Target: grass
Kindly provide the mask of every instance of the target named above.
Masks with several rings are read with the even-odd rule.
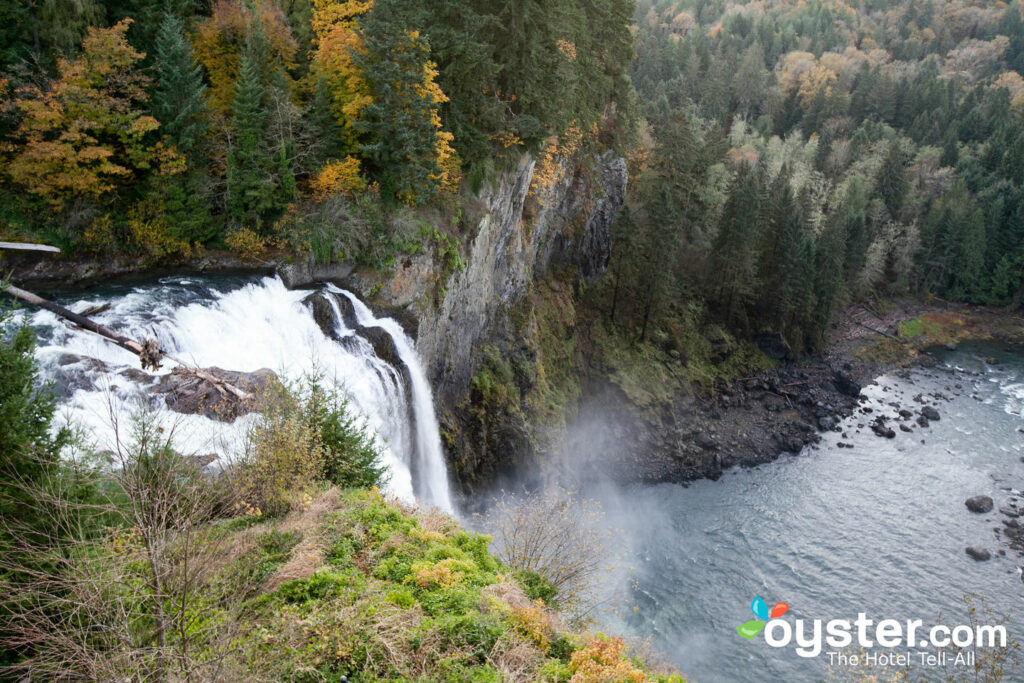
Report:
[[[404,507],[371,490],[340,490],[333,487],[303,508],[281,519],[250,524],[234,521],[220,524],[234,550],[208,593],[211,604],[245,586],[255,586],[240,613],[248,615],[237,636],[231,669],[246,680],[351,681],[541,681],[582,683],[601,680],[683,681],[680,677],[649,672],[629,655],[621,641],[600,636],[569,633],[541,596],[551,594],[543,579],[509,570],[487,551],[491,538],[467,532],[445,516]]]

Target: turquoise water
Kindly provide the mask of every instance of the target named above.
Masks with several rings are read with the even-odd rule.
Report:
[[[831,674],[827,657],[800,658],[792,648],[772,649],[759,637],[747,642],[737,635],[736,627],[752,618],[750,600],[761,595],[772,606],[777,600],[790,604],[787,620],[853,618],[862,611],[875,620],[921,618],[925,625],[966,623],[963,593],[983,594],[993,612],[1017,618],[1009,633],[1023,642],[1021,558],[994,537],[1003,517],[996,511],[982,515],[968,512],[963,500],[978,493],[993,496],[997,508],[1017,489],[1024,489],[1024,417],[1024,360],[1002,352],[999,365],[987,365],[983,359],[998,353],[989,347],[945,354],[940,369],[914,371],[908,378],[884,377],[864,391],[874,412],[895,413],[890,401],[917,412],[916,394],[941,393],[951,400],[932,399],[943,419],[890,440],[875,437],[867,427],[867,415],[853,416],[843,424],[854,449],[838,448],[839,434],[827,433],[821,445],[758,468],[730,471],[719,482],[701,481],[686,487],[671,485],[632,488],[623,495],[603,496],[607,523],[620,530],[634,568],[626,616],[609,617],[611,624],[648,639],[662,656],[697,681],[820,681]],[[990,562],[975,562],[964,553],[966,545],[987,547],[994,554]],[[938,678],[939,669],[917,668],[917,676]],[[1007,680],[1024,680],[1024,670],[1014,670]]]

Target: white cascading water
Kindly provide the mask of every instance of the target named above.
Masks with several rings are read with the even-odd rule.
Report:
[[[249,372],[268,367],[287,379],[314,372],[337,385],[381,446],[390,477],[388,492],[404,500],[453,512],[445,462],[430,387],[412,342],[394,319],[379,319],[353,295],[333,287],[320,290],[333,308],[338,342],[321,331],[303,300],[315,290],[288,290],[278,278],[264,278],[224,292],[199,279],[169,278],[105,299],[78,301],[75,308],[109,302],[111,309],[93,318],[133,339],[156,338],[166,352],[199,366]],[[69,377],[78,378],[60,404],[60,413],[82,428],[98,449],[113,449],[117,434],[111,414],[118,415],[124,440],[125,413],[140,395],[140,379],[144,383],[174,368],[171,362],[155,373],[142,373],[136,356],[92,334],[67,326],[50,312],[38,311],[29,319],[39,332],[38,354],[44,374],[67,386]],[[183,452],[199,454],[216,453],[224,457],[241,452],[252,417],[243,417],[229,425],[196,415],[181,415],[167,411],[166,420],[174,425],[176,447]],[[370,343],[345,326],[335,295],[350,297],[359,326],[383,328],[391,337],[408,372],[413,406],[408,406],[402,372],[378,357]],[[102,361],[101,369],[91,359]]]
[[[390,318],[378,319],[367,306],[351,293],[328,284],[329,291],[347,296],[353,305],[359,324],[365,327],[380,327],[390,334],[395,343],[401,360],[409,369],[413,409],[413,419],[418,468],[417,489],[422,497],[441,509],[452,510],[444,454],[430,385],[411,341],[396,321]]]

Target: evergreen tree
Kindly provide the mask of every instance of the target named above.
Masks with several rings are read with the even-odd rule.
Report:
[[[813,296],[814,306],[808,326],[807,339],[810,348],[819,348],[832,317],[832,313],[841,295],[843,287],[844,256],[847,240],[844,224],[836,213],[825,226],[815,246],[814,261],[814,289]]]
[[[760,235],[761,193],[758,172],[746,163],[739,167],[733,178],[719,224],[719,229],[712,246],[712,269],[711,296],[724,320],[730,325],[744,328],[747,324],[747,305],[754,300],[757,293],[757,247]]]
[[[55,400],[51,391],[40,383],[34,352],[35,338],[32,329],[26,325],[12,325],[13,315],[9,308],[0,308],[0,552],[10,552],[8,531],[16,525],[44,532],[48,521],[34,512],[37,508],[27,488],[42,484],[60,468],[60,452],[71,435],[64,428],[52,434],[51,425],[55,409]]]
[[[845,240],[844,276],[848,287],[852,290],[855,286],[865,264],[869,240],[867,228],[867,200],[862,183],[858,180],[853,180],[849,185],[846,198],[841,210],[843,216],[842,221]]]
[[[271,150],[266,140],[269,124],[269,117],[266,107],[267,85],[261,65],[265,63],[266,46],[259,23],[252,22],[241,59],[240,71],[232,106],[234,138],[228,156],[227,183],[229,211],[237,222],[260,224],[265,212],[284,206],[290,197],[286,191],[294,186],[290,168],[282,163],[280,155],[285,153],[283,147],[278,149],[278,156]]]
[[[891,143],[889,151],[879,171],[877,182],[878,195],[883,201],[891,216],[898,220],[900,216],[908,186],[904,164],[904,155],[897,141]]]
[[[518,0],[502,3],[487,39],[494,47],[495,60],[499,68],[495,92],[505,103],[511,115],[511,131],[529,146],[535,148],[550,135],[562,132],[568,124],[573,110],[572,95],[575,85],[570,53],[565,50],[571,42],[571,0]]]
[[[450,155],[450,135],[440,130],[441,122],[438,106],[447,99],[434,81],[436,71],[429,59],[429,46],[419,34],[396,21],[392,7],[397,0],[376,0],[374,10],[361,17],[360,26],[365,52],[356,56],[355,63],[361,70],[372,100],[362,111],[356,125],[369,141],[360,148],[374,176],[380,181],[382,192],[410,204],[426,203],[437,194],[445,178],[445,157]]]
[[[939,162],[944,166],[955,167],[959,160],[959,142],[954,130],[951,127],[943,139],[942,155]]]
[[[954,299],[980,302],[984,300],[985,291],[989,283],[984,268],[986,241],[984,214],[980,209],[975,211],[965,220],[958,223],[950,233],[955,253],[954,268],[952,272],[953,282],[949,295]]]
[[[205,85],[203,81],[201,68],[195,58],[185,33],[183,21],[177,16],[168,12],[164,15],[155,45],[156,88],[152,98],[152,112],[161,124],[161,129],[181,153],[189,154],[199,145],[208,130],[209,124]]]

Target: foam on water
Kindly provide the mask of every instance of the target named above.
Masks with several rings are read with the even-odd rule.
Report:
[[[315,372],[341,389],[361,419],[384,447],[384,460],[390,473],[389,491],[400,498],[452,511],[445,464],[430,388],[411,341],[394,320],[379,319],[352,295],[332,288],[353,298],[360,325],[381,327],[391,334],[411,377],[412,410],[407,403],[401,373],[375,354],[371,345],[345,327],[332,295],[325,296],[333,305],[340,343],[323,334],[303,300],[312,290],[288,290],[278,278],[264,278],[224,292],[193,278],[179,278],[139,287],[105,300],[91,300],[88,304],[111,303],[111,308],[94,319],[133,339],[156,338],[167,353],[195,365],[249,372],[268,367],[287,379]],[[140,394],[139,384],[125,374],[140,373],[136,356],[90,333],[67,326],[52,313],[41,311],[31,315],[31,323],[40,331],[38,354],[44,373],[59,380],[61,374],[83,373],[95,386],[77,390],[61,404],[61,412],[84,429],[100,449],[112,449],[116,438],[111,413],[123,416]],[[166,413],[163,417],[174,424],[179,449],[196,454],[215,453],[230,456],[241,451],[251,416],[227,425],[201,416]],[[145,374],[155,377],[170,372],[174,364],[166,363],[160,371]],[[108,372],[98,371],[90,359],[100,360]]]

